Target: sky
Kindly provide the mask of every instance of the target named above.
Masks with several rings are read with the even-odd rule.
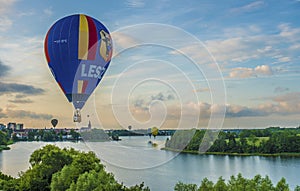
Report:
[[[172,128],[264,128],[272,126],[289,127],[298,127],[300,123],[300,11],[300,0],[264,1],[230,1],[193,0],[184,2],[179,0],[147,1],[135,0],[115,1],[41,0],[0,0],[0,123],[6,124],[10,122],[24,123],[25,128],[51,128],[51,118],[59,119],[58,128],[86,126],[89,119],[95,127],[107,129],[126,128],[130,125],[135,129],[157,126],[161,129]],[[49,28],[58,20],[66,16],[79,13],[88,15],[102,22],[111,33],[114,48],[111,63],[101,82],[90,97],[82,110],[83,122],[79,124],[72,121],[74,108],[67,100],[51,74],[44,53],[44,39]]]

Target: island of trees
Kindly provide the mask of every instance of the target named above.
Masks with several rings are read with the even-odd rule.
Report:
[[[279,155],[294,156],[300,156],[300,128],[289,128],[271,127],[266,129],[254,129],[232,130],[223,131],[201,130],[192,129],[190,130],[182,130],[176,131],[172,137],[166,141],[165,148],[170,150],[188,152],[212,154],[249,155],[266,155],[275,156]]]

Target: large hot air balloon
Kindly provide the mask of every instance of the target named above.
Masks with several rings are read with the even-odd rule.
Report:
[[[108,67],[109,66],[112,54],[112,41],[108,30],[102,23],[89,16],[81,14],[77,14],[62,18],[52,25],[46,36],[44,46],[45,54],[50,70],[61,89],[69,101],[73,103],[75,109],[74,116],[74,122],[80,122],[81,120],[80,111],[101,80]]]
[[[55,128],[58,123],[58,120],[56,119],[52,119],[51,122],[52,126]]]

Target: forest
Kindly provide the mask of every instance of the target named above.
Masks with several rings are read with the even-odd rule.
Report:
[[[283,155],[300,156],[300,128],[287,128],[272,127],[264,129],[247,129],[239,130],[219,131],[191,129],[192,130],[182,130],[176,131],[172,137],[166,140],[165,149],[189,152],[193,152],[212,154],[235,154],[248,155],[246,154],[255,155]]]

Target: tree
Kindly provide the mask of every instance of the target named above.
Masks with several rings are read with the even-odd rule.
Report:
[[[277,184],[275,188],[275,191],[290,191],[288,184],[287,184],[285,179],[283,177]]]
[[[221,177],[219,177],[218,181],[216,183],[213,188],[214,190],[215,191],[227,191],[228,189],[227,184],[226,186],[225,180]]]
[[[197,191],[197,185],[195,184],[185,184],[181,182],[179,182],[175,185],[174,190],[175,191]]]
[[[213,189],[214,185],[212,181],[210,181],[206,178],[204,178],[201,183],[200,187],[199,187],[198,191],[213,191]]]
[[[300,186],[298,185],[297,185],[294,190],[295,191],[300,191]],[[299,126],[298,128],[300,128]]]

